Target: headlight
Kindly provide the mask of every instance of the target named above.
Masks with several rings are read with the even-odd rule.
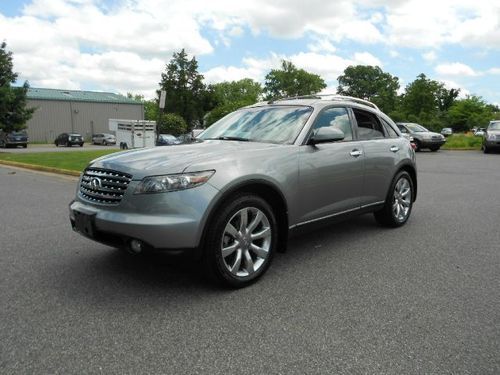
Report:
[[[182,190],[193,188],[202,185],[208,181],[215,172],[213,169],[208,171],[203,171],[190,173],[176,174],[157,176],[149,176],[144,178],[139,184],[135,190],[134,194],[153,193],[157,193]]]
[[[414,137],[410,136],[409,135],[409,140],[410,142],[414,142]]]

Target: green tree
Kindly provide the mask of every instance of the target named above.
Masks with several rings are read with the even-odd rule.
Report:
[[[232,102],[245,102],[251,104],[257,102],[262,92],[261,84],[249,78],[245,78],[238,81],[223,82],[210,85],[214,92],[215,98],[217,100],[217,104],[224,104]]]
[[[314,94],[326,88],[326,83],[319,75],[307,72],[303,69],[299,69],[291,62],[283,60],[281,69],[273,69],[266,75],[265,80],[264,92],[266,96],[266,100],[284,97],[289,97]]]
[[[174,53],[172,59],[166,67],[166,72],[161,74],[160,90],[166,90],[166,98],[165,113],[175,113],[181,116],[186,122],[190,128],[202,122],[203,117],[205,110],[205,86],[203,83],[203,75],[198,73],[198,64],[194,56],[190,61],[186,53],[183,48],[179,53]]]
[[[388,113],[396,108],[397,96],[397,91],[400,87],[398,77],[395,77],[388,73],[383,72],[381,68],[377,66],[356,65],[358,66],[348,66],[338,78],[339,85],[337,91],[339,94],[353,96],[371,101],[381,108],[381,110]]]
[[[450,108],[448,112],[449,125],[456,131],[467,131],[475,126],[480,127],[485,127],[494,116],[491,106],[488,106],[486,102],[481,99],[483,98],[476,96],[469,96],[466,98],[461,100],[457,100]]]
[[[237,81],[223,82],[210,85],[208,89],[213,93],[213,98],[215,102],[215,106],[205,117],[205,126],[209,126],[221,118],[234,111],[242,107],[253,104],[257,102],[262,93],[262,88],[260,84],[248,78]]]
[[[6,42],[0,43],[0,129],[6,132],[16,131],[25,128],[27,121],[31,118],[35,108],[27,108],[27,93],[29,86],[26,81],[22,87],[13,87],[12,84],[16,81],[18,74],[13,71],[12,52],[6,50]]]
[[[171,134],[175,136],[178,136],[187,132],[188,130],[188,126],[184,119],[180,115],[172,113],[167,113],[165,114],[161,114],[158,123],[158,134]]]
[[[403,121],[417,122],[434,130],[440,130],[444,124],[445,113],[440,112],[440,105],[443,105],[440,100],[444,87],[443,83],[429,79],[422,73],[412,82],[406,86],[405,92],[400,99],[400,104],[397,110],[390,115],[398,120],[402,117]]]

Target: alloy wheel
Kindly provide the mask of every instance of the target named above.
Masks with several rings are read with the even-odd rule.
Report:
[[[407,178],[403,177],[397,181],[394,189],[392,211],[395,219],[401,222],[405,221],[409,215],[411,204],[412,194],[411,189],[411,185]]]
[[[268,258],[270,252],[272,241],[272,232],[269,220],[262,210],[254,207],[245,207],[236,212],[227,223],[222,236],[221,247],[222,258],[225,266],[232,275],[238,277],[246,277],[250,276],[259,270],[265,263]]]

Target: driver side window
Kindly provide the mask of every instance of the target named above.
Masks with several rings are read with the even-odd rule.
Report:
[[[314,124],[313,131],[323,127],[332,127],[341,130],[345,135],[344,141],[350,141],[353,139],[352,134],[352,129],[347,110],[348,109],[336,107],[334,108],[329,108],[322,111],[316,119]]]

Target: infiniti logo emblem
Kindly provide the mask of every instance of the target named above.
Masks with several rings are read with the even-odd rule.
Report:
[[[92,190],[99,190],[102,186],[102,182],[100,178],[96,177],[92,177],[90,181],[90,186]]]

